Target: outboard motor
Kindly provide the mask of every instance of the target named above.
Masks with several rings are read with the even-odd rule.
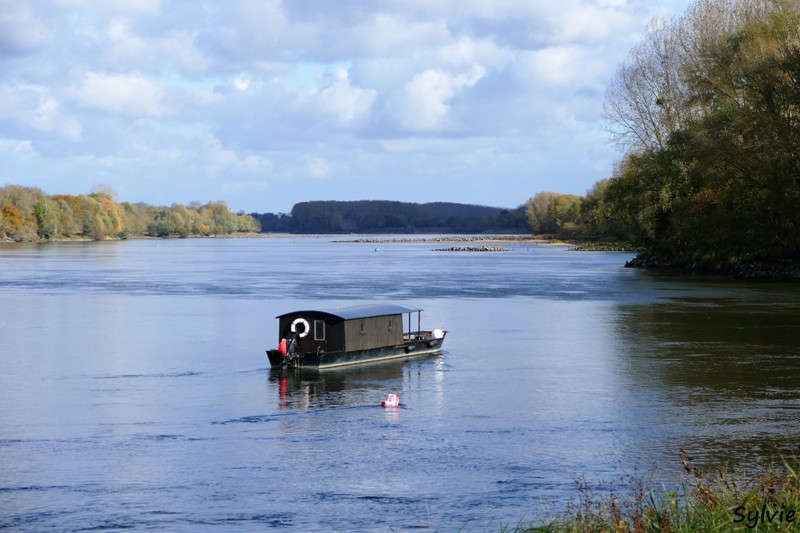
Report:
[[[300,337],[299,333],[295,332],[290,332],[286,339],[286,354],[284,360],[284,366],[296,366],[296,360],[298,356],[299,339]]]

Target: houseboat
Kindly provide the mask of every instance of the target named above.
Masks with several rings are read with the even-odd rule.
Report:
[[[441,350],[447,332],[440,329],[421,330],[421,309],[389,304],[383,304],[328,310],[312,310],[296,311],[279,315],[278,348],[266,350],[272,368],[312,368],[321,369],[435,353]]]

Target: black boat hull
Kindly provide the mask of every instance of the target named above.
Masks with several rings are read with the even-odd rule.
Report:
[[[299,354],[289,360],[278,350],[267,350],[268,359],[272,368],[294,367],[319,369],[334,368],[371,362],[386,361],[436,353],[442,350],[444,335],[441,339],[431,338],[424,338],[407,341],[400,345],[380,347],[366,350],[329,352],[320,354],[312,353]]]

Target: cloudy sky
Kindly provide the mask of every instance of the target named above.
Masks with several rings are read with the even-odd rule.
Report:
[[[620,154],[608,142],[601,116],[603,96],[612,76],[653,15],[683,13],[690,0],[28,0],[0,0],[0,185],[9,183],[39,187],[49,194],[85,194],[102,184],[115,189],[119,200],[155,204],[226,201],[231,209],[252,212],[288,212],[294,203],[307,200],[385,199],[417,202],[450,201],[514,208],[541,189],[582,195],[597,180],[607,177]]]

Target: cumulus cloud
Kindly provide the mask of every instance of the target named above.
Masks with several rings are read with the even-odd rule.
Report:
[[[46,26],[39,18],[33,8],[29,3],[12,0],[0,0],[0,58],[29,54],[49,43],[52,39],[52,35]]]
[[[79,140],[81,133],[81,127],[77,120],[64,115],[61,104],[52,97],[41,97],[31,119],[32,126],[44,132],[55,132],[70,140],[75,141]]]
[[[34,154],[35,151],[30,141],[24,141],[12,140],[0,138],[0,151],[9,154]]]
[[[357,127],[368,120],[370,111],[377,97],[377,91],[353,86],[347,70],[339,68],[329,74],[322,88],[311,90],[300,98],[301,102],[315,108],[320,114],[331,118],[338,127],[345,128]]]
[[[14,124],[23,131],[30,130],[45,133],[51,133],[70,141],[78,141],[81,136],[81,125],[77,119],[66,111],[64,107],[50,92],[46,87],[31,85],[0,85],[0,120],[4,119]]]
[[[75,100],[85,107],[117,115],[132,117],[160,117],[166,114],[167,110],[164,106],[164,91],[159,84],[137,73],[125,74],[110,74],[94,72],[88,72],[79,86],[74,88],[71,92]]]
[[[462,91],[474,85],[485,75],[486,69],[480,65],[474,65],[470,70],[462,73],[455,74],[441,70],[429,69],[414,76],[403,88],[397,100],[395,112],[395,118],[402,128],[409,131],[445,131],[459,128],[452,116],[452,100]]]
[[[57,6],[71,8],[82,8],[96,10],[105,14],[117,15],[121,14],[138,13],[151,15],[155,15],[159,14],[161,7],[161,0],[105,0],[99,4],[93,0],[55,0],[54,4]]]

